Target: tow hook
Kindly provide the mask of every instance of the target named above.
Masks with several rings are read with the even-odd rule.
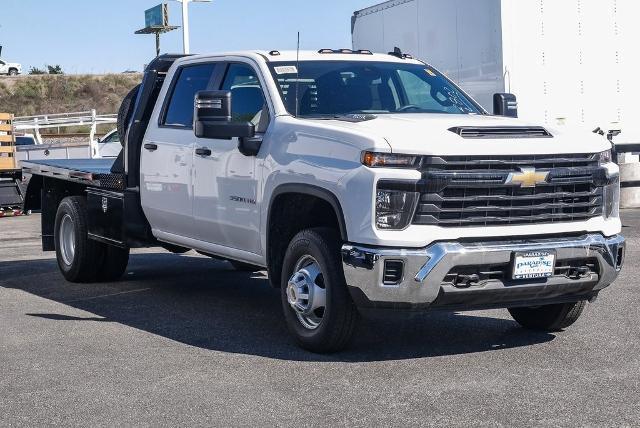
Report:
[[[467,288],[476,285],[480,282],[480,277],[476,274],[464,275],[466,274],[459,274],[456,279],[455,284],[456,288]]]

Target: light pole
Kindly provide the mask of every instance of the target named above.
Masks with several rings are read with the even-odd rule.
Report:
[[[183,42],[183,54],[190,54],[189,26],[188,4],[192,2],[210,2],[213,0],[174,0],[182,3],[182,20]]]

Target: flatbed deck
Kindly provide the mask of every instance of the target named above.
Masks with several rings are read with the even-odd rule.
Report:
[[[125,174],[115,173],[110,172],[115,159],[53,159],[51,160],[25,161],[21,162],[23,173],[45,176],[83,184],[95,187],[114,190],[124,190],[126,183],[126,178]]]

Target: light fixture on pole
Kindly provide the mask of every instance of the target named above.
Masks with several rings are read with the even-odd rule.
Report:
[[[213,0],[173,0],[182,3],[182,20],[183,42],[183,54],[190,54],[189,24],[188,4],[192,2],[199,2],[208,3]]]

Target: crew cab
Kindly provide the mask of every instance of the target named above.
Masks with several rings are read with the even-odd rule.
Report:
[[[517,120],[514,96],[497,93],[495,115],[485,110],[436,69],[397,50],[390,54],[324,49],[317,52],[245,52],[188,56],[164,55],[149,63],[141,84],[124,99],[119,116],[119,133],[125,147],[115,161],[103,159],[23,162],[23,172],[33,174],[26,196],[26,209],[41,209],[43,250],[56,251],[59,268],[67,280],[77,283],[118,279],[126,269],[130,248],[159,245],[177,253],[192,249],[215,258],[230,260],[238,269],[267,270],[272,287],[280,288],[284,319],[298,344],[314,352],[332,352],[347,346],[360,316],[380,310],[411,311],[505,308],[525,328],[558,331],[574,323],[586,305],[615,280],[623,264],[625,245],[619,215],[619,169],[612,160],[610,142],[595,134],[553,129]]]
[[[22,73],[22,65],[18,63],[10,63],[0,59],[0,74],[3,74],[11,76],[15,76]]]

